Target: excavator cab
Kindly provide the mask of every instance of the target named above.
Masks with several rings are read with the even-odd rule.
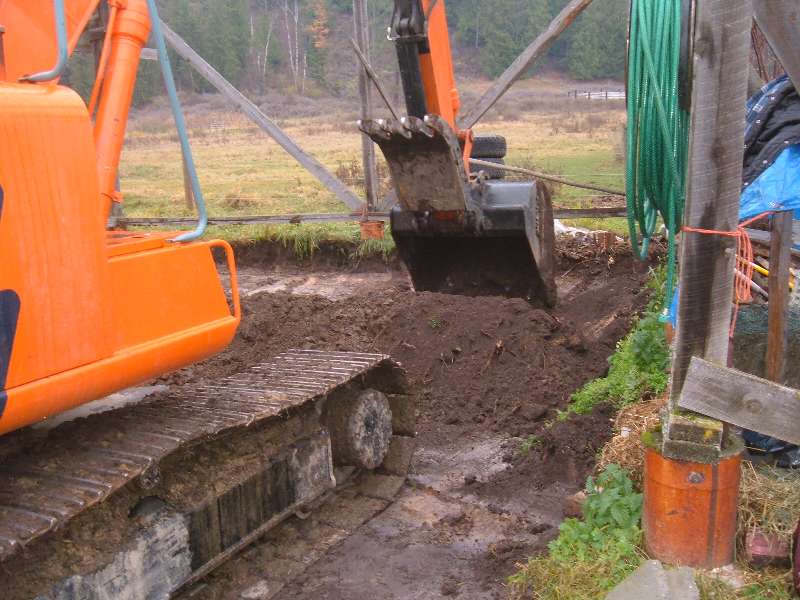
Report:
[[[395,43],[408,116],[397,119],[380,119],[360,121],[360,128],[379,146],[387,162],[398,199],[391,213],[391,231],[399,252],[417,290],[469,295],[499,295],[537,300],[551,307],[557,300],[554,261],[554,225],[551,198],[546,188],[534,182],[507,182],[500,180],[494,170],[471,172],[469,158],[479,158],[497,163],[503,158],[492,153],[481,154],[480,149],[487,146],[469,130],[459,130],[456,119],[460,108],[452,62],[444,0],[396,0],[388,35]]]

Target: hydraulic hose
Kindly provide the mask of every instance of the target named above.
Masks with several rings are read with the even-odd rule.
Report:
[[[627,93],[628,113],[627,146],[627,197],[630,237],[635,256],[643,261],[647,256],[651,240],[661,219],[667,228],[668,242],[666,304],[670,303],[673,294],[677,260],[676,235],[682,224],[685,197],[688,145],[688,113],[682,108],[680,100],[681,36],[683,28],[682,0],[631,0]]]
[[[159,60],[162,70],[162,74],[170,102],[180,142],[183,158],[190,181],[195,201],[198,211],[198,224],[194,230],[183,234],[173,239],[172,242],[186,242],[196,240],[204,234],[208,224],[207,211],[189,142],[186,122],[180,104],[174,78],[158,11],[155,0],[147,0],[152,22],[153,36],[156,42]]]

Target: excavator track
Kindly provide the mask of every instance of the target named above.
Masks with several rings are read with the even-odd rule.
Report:
[[[378,354],[293,350],[223,380],[181,387],[152,400],[65,424],[0,464],[0,588],[8,591],[9,597],[59,598],[165,598],[198,579],[275,526],[335,489],[338,481],[356,468],[371,468],[402,481],[410,464],[414,433],[414,404],[407,392],[404,370],[387,356]],[[355,420],[363,440],[352,442],[345,431]],[[104,541],[109,531],[116,532],[113,543]]]

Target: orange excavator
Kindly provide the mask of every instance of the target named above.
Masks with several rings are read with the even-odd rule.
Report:
[[[221,240],[200,241],[179,233],[108,231],[105,226],[112,205],[122,200],[115,184],[141,52],[152,32],[147,0],[111,0],[108,31],[101,66],[89,108],[74,91],[58,84],[68,58],[101,0],[70,0],[66,2],[0,1],[0,25],[4,26],[0,88],[0,258],[0,435],[208,357],[223,349],[234,336],[240,318],[234,261],[230,246]],[[229,306],[213,254],[215,247],[227,254],[233,298]]]
[[[554,223],[551,199],[548,190],[534,182],[500,182],[502,171],[495,167],[472,173],[470,159],[501,163],[506,151],[506,139],[496,136],[478,137],[470,130],[460,130],[457,121],[461,103],[455,80],[447,22],[445,0],[396,0],[388,34],[395,44],[408,116],[397,119],[377,119],[360,122],[361,129],[381,148],[390,170],[399,204],[391,212],[391,233],[417,290],[470,295],[501,295],[526,298],[552,305],[557,301],[554,260]]]
[[[283,520],[292,516],[355,472],[379,468],[398,477],[405,474],[413,447],[415,412],[404,383],[404,372],[384,354],[292,350],[217,381],[181,386],[110,411],[48,425],[50,417],[208,357],[222,350],[234,338],[241,316],[232,248],[224,241],[202,239],[207,219],[154,0],[0,0],[0,436],[0,588],[3,598],[165,598],[205,574]],[[106,229],[111,208],[123,199],[118,187],[118,169],[141,53],[152,33],[199,213],[197,229],[190,232],[135,232]],[[104,34],[94,89],[87,105],[75,91],[59,83],[84,31],[98,20],[102,8]]]

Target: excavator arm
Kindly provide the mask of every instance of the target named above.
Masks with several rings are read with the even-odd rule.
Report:
[[[471,130],[460,130],[457,124],[460,100],[456,84],[447,21],[445,0],[395,0],[388,36],[395,44],[408,115],[397,120],[374,119],[360,122],[361,129],[379,145],[389,166],[398,202],[391,215],[392,234],[417,290],[472,295],[502,295],[539,300],[551,306],[557,299],[554,274],[554,226],[549,191],[533,182],[492,182],[485,172],[470,173],[469,163],[471,157],[501,159],[505,153],[505,141],[500,155],[477,155],[477,141]]]

